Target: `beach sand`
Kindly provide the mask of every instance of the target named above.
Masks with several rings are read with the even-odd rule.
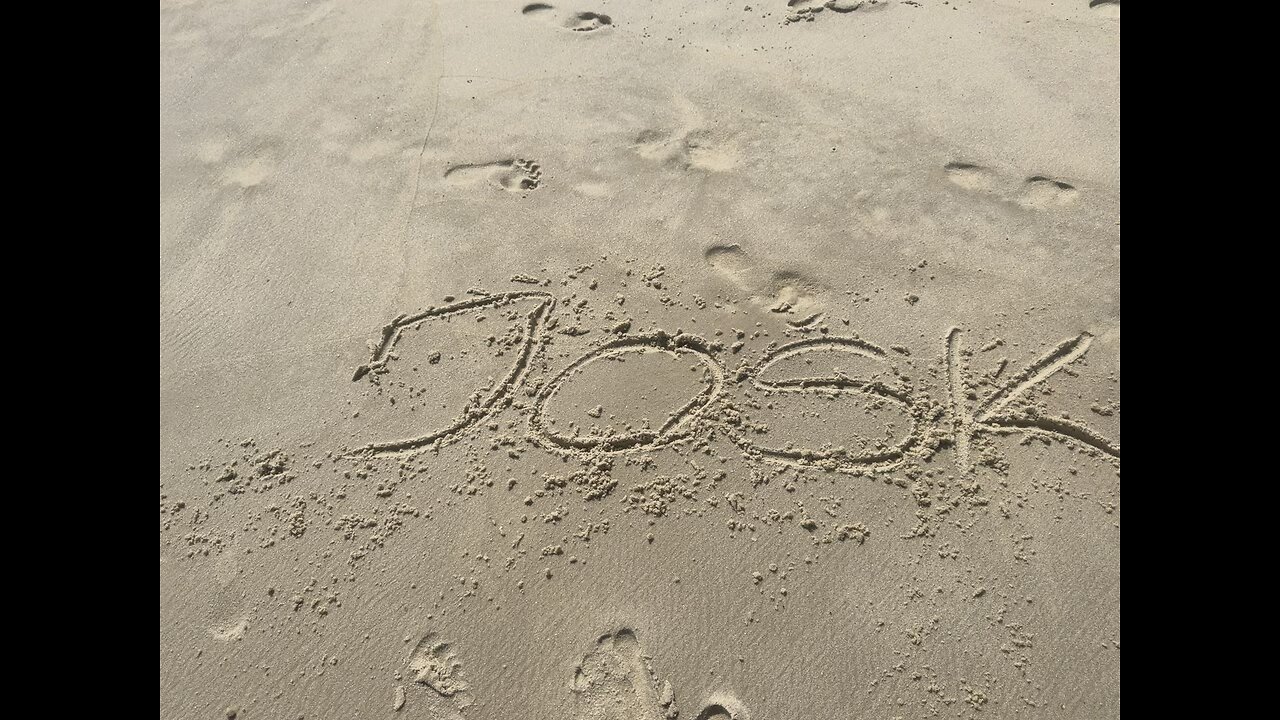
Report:
[[[867,718],[1110,718],[1120,716],[1120,27],[1118,2],[769,0],[623,2],[163,0],[160,18],[160,718],[397,718],[433,720],[777,720]]]

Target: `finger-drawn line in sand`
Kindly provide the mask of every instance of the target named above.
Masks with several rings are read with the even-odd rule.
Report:
[[[427,633],[415,646],[404,663],[402,672],[397,672],[397,680],[407,675],[411,686],[428,690],[433,700],[448,700],[453,710],[461,712],[471,705],[470,685],[465,678],[462,666],[448,642],[441,641],[435,633]],[[392,710],[398,711],[406,705],[407,695],[403,686],[397,686],[394,691]]]
[[[1119,460],[1120,456],[1120,446],[1086,425],[1069,419],[1043,416],[1030,409],[1025,417],[1002,415],[995,415],[981,425],[982,430],[999,434],[1013,434],[1025,432],[1059,435],[1096,449]]]
[[[711,350],[703,338],[686,334],[672,336],[660,331],[652,334],[629,336],[608,342],[572,363],[552,379],[538,395],[529,418],[529,424],[534,437],[545,447],[558,450],[616,452],[665,446],[686,438],[695,432],[698,419],[703,410],[721,394],[724,378],[723,368],[710,356]],[[585,366],[599,360],[622,358],[625,354],[659,352],[679,357],[684,356],[695,358],[705,366],[711,381],[687,402],[670,414],[660,427],[604,436],[567,435],[550,430],[545,420],[545,407],[569,378]]]
[[[669,682],[659,683],[648,658],[644,655],[635,633],[631,629],[622,628],[598,637],[593,647],[576,666],[570,688],[576,699],[578,720],[674,720],[678,714],[674,695]]]
[[[374,348],[370,361],[355,370],[352,380],[357,381],[369,373],[384,370],[391,352],[405,328],[419,324],[429,319],[451,316],[478,309],[505,305],[526,300],[536,300],[536,305],[526,317],[515,361],[507,375],[493,386],[487,394],[481,394],[470,404],[447,426],[407,439],[371,443],[352,454],[375,455],[409,453],[420,450],[437,442],[448,442],[463,430],[482,420],[499,406],[513,388],[520,384],[531,359],[543,342],[542,331],[548,316],[556,303],[552,294],[536,291],[514,291],[469,299],[441,307],[433,307],[411,316],[401,315],[383,327],[381,340]]]
[[[961,447],[965,448],[965,469],[969,469],[968,448],[974,435],[981,432],[1004,434],[1027,433],[1057,436],[1100,452],[1118,461],[1120,457],[1120,446],[1086,425],[1070,419],[1047,417],[1033,407],[1018,413],[1007,412],[1010,406],[1029,391],[1085,355],[1091,345],[1093,336],[1087,332],[1062,341],[1008,380],[978,405],[977,411],[970,416],[963,401],[968,393],[967,369],[960,344],[961,330],[952,327],[947,336],[948,377],[952,398],[952,438],[959,457]]]
[[[967,358],[963,353],[960,344],[961,330],[953,327],[947,334],[946,343],[946,355],[949,404],[957,465],[965,472],[972,472],[971,443],[973,419],[968,406],[967,396],[968,391],[964,383],[967,376]]]
[[[541,166],[535,161],[516,158],[476,164],[462,164],[449,167],[444,174],[444,179],[448,182],[459,185],[470,185],[485,182],[511,192],[531,191],[538,188],[541,183],[542,173]]]
[[[741,372],[740,378],[747,379],[757,389],[767,392],[797,393],[856,394],[871,396],[899,405],[911,419],[911,428],[902,439],[887,447],[854,452],[842,447],[822,449],[812,448],[779,448],[760,445],[735,428],[729,427],[728,434],[745,450],[776,462],[813,465],[835,463],[835,469],[847,472],[871,469],[888,470],[902,460],[910,449],[920,443],[925,408],[915,401],[908,390],[879,381],[854,377],[837,371],[827,376],[793,378],[769,381],[762,379],[771,367],[787,359],[809,353],[826,350],[849,353],[883,362],[888,355],[884,350],[864,340],[847,337],[821,337],[805,339],[786,344],[769,351],[752,367]]]
[[[612,25],[612,19],[607,15],[586,11],[561,14],[552,5],[544,3],[534,3],[522,7],[521,14],[531,16],[541,16],[562,27],[577,32],[593,32]]]
[[[986,421],[992,415],[1001,411],[1017,398],[1023,395],[1034,386],[1044,381],[1085,354],[1092,343],[1092,335],[1086,332],[1076,337],[1064,340],[1011,378],[997,391],[980,404],[975,419],[979,422]]]

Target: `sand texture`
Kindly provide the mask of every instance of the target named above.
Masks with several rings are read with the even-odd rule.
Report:
[[[160,11],[160,715],[163,720],[403,718],[407,720],[757,720],[937,718],[1118,718],[1120,713],[1120,30],[1119,2],[811,0],[517,2],[504,0],[162,0]]]

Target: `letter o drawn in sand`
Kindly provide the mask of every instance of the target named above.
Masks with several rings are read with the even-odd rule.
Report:
[[[724,374],[721,366],[710,356],[708,346],[703,339],[687,334],[671,335],[661,331],[651,334],[631,336],[612,341],[581,357],[562,371],[544,387],[535,402],[529,421],[530,429],[537,442],[547,449],[565,451],[590,451],[617,452],[662,447],[691,436],[696,430],[703,410],[722,393]],[[618,359],[622,356],[640,353],[664,353],[680,358],[696,359],[707,369],[710,380],[697,394],[670,414],[659,428],[637,430],[600,436],[571,435],[555,431],[548,427],[545,418],[547,404],[568,380],[586,365],[602,359]]]

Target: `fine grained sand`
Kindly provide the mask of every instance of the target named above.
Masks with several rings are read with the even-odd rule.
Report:
[[[742,719],[972,717],[1106,718],[1120,716],[1119,2],[894,2],[623,2],[164,0],[160,13],[160,708],[161,718]]]

